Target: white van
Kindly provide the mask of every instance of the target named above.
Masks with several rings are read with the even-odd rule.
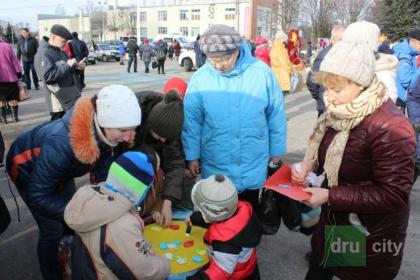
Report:
[[[193,47],[192,43],[188,42],[187,38],[185,36],[178,34],[160,34],[156,36],[156,41],[161,40],[162,40],[170,44],[176,40],[180,43],[181,47],[181,48],[185,48],[189,49],[193,48]]]

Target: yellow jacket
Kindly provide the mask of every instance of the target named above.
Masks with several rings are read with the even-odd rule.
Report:
[[[282,91],[290,91],[291,87],[291,83],[290,79],[293,73],[293,66],[289,59],[287,50],[284,45],[281,41],[275,40],[272,46],[270,53],[271,64],[272,70],[276,77]]]

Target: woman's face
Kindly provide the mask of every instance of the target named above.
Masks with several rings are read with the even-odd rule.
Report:
[[[153,138],[164,143],[164,141],[165,143],[167,139],[165,138],[160,136],[152,130],[150,130],[150,132]]]
[[[224,56],[220,57],[207,57],[207,60],[211,66],[212,65],[216,70],[223,73],[226,73],[234,69],[237,60],[238,54],[239,51],[235,51],[234,53]]]
[[[134,140],[136,127],[132,127],[128,128],[104,128],[105,132],[105,136],[110,143],[114,145],[117,145],[118,143],[125,142],[131,142]]]
[[[326,94],[326,97],[329,103],[335,105],[342,105],[350,103],[356,98],[360,95],[364,88],[363,86],[358,85],[354,83],[350,83],[341,88],[335,87],[333,87],[327,88],[324,94]]]

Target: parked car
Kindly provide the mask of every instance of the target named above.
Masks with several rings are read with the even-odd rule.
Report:
[[[185,36],[177,34],[168,35],[170,34],[166,35],[159,35],[156,37],[156,41],[161,40],[162,40],[168,43],[168,44],[172,44],[176,39],[180,44],[181,48],[189,49],[193,48],[193,45],[190,41],[189,43],[187,39]]]
[[[120,61],[121,57],[118,51],[113,49],[110,45],[106,44],[97,44],[98,49],[95,51],[98,60],[103,60],[101,61],[106,62],[112,59],[116,61]]]
[[[96,53],[92,51],[89,51],[89,54],[86,60],[86,64],[96,64],[97,59],[98,61]]]
[[[179,57],[178,60],[179,65],[185,69],[187,71],[197,70],[196,62],[195,53],[193,49],[182,49]],[[206,57],[203,53],[203,56],[202,61],[204,62],[206,61]]]
[[[118,40],[109,40],[111,41],[106,41],[103,43],[110,45],[113,49],[118,50],[118,46],[119,42]]]

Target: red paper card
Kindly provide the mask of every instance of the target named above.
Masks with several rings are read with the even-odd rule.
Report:
[[[294,200],[301,201],[309,199],[311,196],[311,194],[303,191],[304,186],[298,185],[293,184],[291,180],[291,168],[286,162],[282,167],[275,172],[272,176],[270,176],[264,184],[264,188],[270,189],[288,197]]]

